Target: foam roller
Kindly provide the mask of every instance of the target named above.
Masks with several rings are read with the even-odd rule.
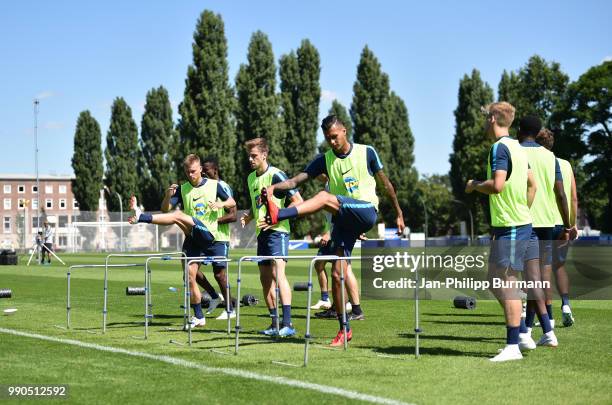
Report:
[[[298,282],[294,284],[293,290],[296,291],[308,291],[308,282]]]
[[[12,290],[10,289],[0,289],[0,298],[11,298],[12,296]]]
[[[135,295],[145,295],[145,288],[143,287],[126,287],[126,295],[132,296]]]
[[[468,309],[475,309],[476,305],[476,298],[463,296],[457,296],[456,298],[455,296],[453,303],[455,308]]]
[[[245,306],[254,306],[258,304],[258,299],[252,295],[244,295],[241,300],[242,305]]]

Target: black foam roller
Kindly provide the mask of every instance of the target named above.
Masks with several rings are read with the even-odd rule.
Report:
[[[10,289],[0,289],[0,298],[11,298],[12,296],[12,290]]]
[[[293,290],[296,291],[308,291],[308,282],[296,282],[294,285]]]
[[[253,306],[257,305],[258,301],[258,299],[252,295],[244,295],[241,300],[242,305],[247,306]]]
[[[476,298],[463,296],[457,296],[456,298],[455,296],[453,303],[455,308],[468,309],[475,309],[476,305]]]
[[[126,295],[131,295],[129,296],[136,295],[145,295],[145,288],[143,287],[126,287]]]

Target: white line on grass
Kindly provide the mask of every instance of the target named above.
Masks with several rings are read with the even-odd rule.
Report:
[[[0,328],[0,333],[31,338],[108,352],[155,360],[183,367],[196,369],[208,373],[222,373],[227,375],[261,381],[298,388],[311,390],[327,394],[337,395],[351,399],[359,400],[378,404],[401,405],[408,405],[407,403],[387,398],[370,395],[335,387],[301,381],[279,376],[271,376],[238,369],[213,367],[203,365],[189,361],[173,357],[162,355],[157,355],[108,346],[106,346],[69,339],[65,339],[19,331],[10,329]]]

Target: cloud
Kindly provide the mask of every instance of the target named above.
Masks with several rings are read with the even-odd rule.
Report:
[[[53,97],[57,95],[55,92],[49,91],[43,91],[35,96],[36,99],[40,100]]]
[[[323,89],[321,92],[321,100],[330,103],[334,101],[332,100],[338,99],[338,95],[334,92],[330,90]]]

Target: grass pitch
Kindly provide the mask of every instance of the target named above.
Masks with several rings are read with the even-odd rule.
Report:
[[[186,343],[186,333],[176,330],[182,326],[182,278],[178,263],[154,263],[153,268],[153,291],[154,317],[148,341],[143,340],[144,296],[125,296],[125,286],[143,286],[144,268],[111,269],[110,274],[107,334],[101,334],[103,295],[103,269],[76,269],[72,275],[72,330],[60,329],[66,325],[66,268],[55,261],[51,266],[24,266],[28,258],[21,256],[19,266],[0,266],[0,287],[13,289],[13,298],[0,300],[0,309],[17,308],[16,314],[0,317],[0,385],[42,385],[67,384],[69,403],[281,403],[310,403],[399,402],[425,404],[448,403],[610,403],[612,399],[611,334],[612,301],[572,301],[577,324],[570,328],[556,327],[559,348],[539,348],[518,362],[494,364],[487,361],[505,342],[504,318],[497,302],[479,300],[474,311],[453,309],[451,301],[421,301],[421,358],[414,359],[413,302],[372,300],[362,302],[367,320],[352,323],[354,337],[347,352],[329,350],[325,348],[338,330],[337,321],[312,319],[313,338],[308,368],[277,365],[274,361],[300,365],[303,357],[303,336],[305,329],[306,293],[293,292],[293,315],[298,338],[275,340],[256,334],[270,323],[265,305],[242,308],[242,328],[239,356],[219,354],[233,352],[233,332],[230,339],[225,333],[226,322],[208,318],[206,328],[193,331],[193,348],[172,344],[170,340]],[[242,294],[251,293],[262,299],[258,271],[254,264],[245,264]],[[289,261],[287,273],[291,283],[307,280],[307,261]],[[61,257],[69,264],[103,264],[105,255],[66,254]],[[232,263],[230,278],[234,288],[237,267]],[[231,254],[235,258],[254,252],[236,250]],[[555,301],[555,314],[560,318],[560,303]],[[116,258],[113,263],[142,261]],[[212,272],[205,266],[205,273],[212,280]]]

